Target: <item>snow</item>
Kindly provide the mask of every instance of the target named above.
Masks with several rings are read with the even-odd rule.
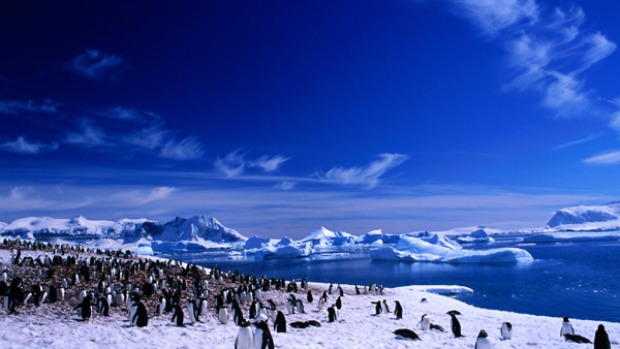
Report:
[[[271,245],[270,244],[271,240],[269,239],[256,236],[254,236],[247,239],[243,247],[246,250],[257,249]]]
[[[616,241],[620,240],[620,231],[613,232],[559,232],[547,233],[533,234],[523,238],[523,243],[536,243],[534,244],[547,243],[590,242],[595,242]]]
[[[300,258],[307,257],[312,254],[313,251],[311,242],[299,243],[295,243],[287,239],[284,244],[279,244],[283,242],[282,241],[276,246],[269,246],[262,249],[256,251],[254,255],[256,260],[279,259],[296,258]]]
[[[479,227],[468,235],[470,236],[461,237],[457,237],[457,241],[462,244],[482,243],[489,244],[493,243],[495,241],[487,232],[484,227]]]
[[[549,221],[547,225],[552,228],[562,225],[570,225],[587,223],[611,221],[620,219],[620,203],[609,203],[611,204],[596,206],[578,206],[565,208],[557,211]]]
[[[435,348],[450,349],[473,348],[477,333],[484,328],[488,333],[494,349],[521,348],[527,347],[568,349],[592,347],[566,342],[559,337],[562,319],[477,308],[451,298],[434,293],[449,293],[459,290],[458,286],[410,286],[385,289],[383,294],[368,294],[356,295],[353,286],[343,285],[345,293],[336,323],[328,323],[326,309],[318,311],[316,305],[318,295],[328,288],[326,284],[310,283],[315,299],[313,304],[306,304],[303,290],[297,297],[305,300],[307,314],[286,315],[287,323],[316,319],[322,326],[303,329],[288,328],[287,333],[274,333],[272,321],[268,321],[277,348],[321,348],[328,349],[361,348]],[[220,324],[213,310],[213,303],[209,303],[209,313],[201,322],[182,327],[173,326],[170,314],[151,318],[147,327],[139,328],[128,324],[126,311],[123,307],[111,308],[111,317],[103,317],[95,314],[90,323],[77,321],[78,315],[70,310],[76,305],[74,301],[63,304],[44,304],[37,308],[30,304],[21,308],[19,315],[8,315],[0,305],[0,321],[2,328],[0,336],[0,347],[6,349],[45,348],[87,349],[94,348],[180,348],[189,349],[216,348],[232,348],[239,328],[231,321],[224,325]],[[575,332],[593,340],[597,326],[603,323],[615,348],[619,346],[620,323],[571,319]],[[403,319],[397,320],[393,314],[384,313],[374,317],[374,305],[370,302],[386,300],[393,311],[395,300],[399,300],[403,308]],[[455,339],[450,332],[450,317],[445,313],[451,310],[458,310],[462,315],[458,316],[465,337]],[[422,314],[427,314],[432,323],[441,325],[448,332],[422,331],[417,325]],[[281,310],[285,312],[288,293],[271,290],[264,294],[264,299],[273,299]],[[407,328],[417,332],[422,342],[414,342],[394,336],[393,331],[400,328]],[[513,325],[513,335],[511,340],[500,341],[499,327],[507,321]],[[2,268],[8,263],[9,252],[3,249],[0,253]],[[69,287],[67,294],[77,293],[77,289]],[[335,302],[335,295],[329,295],[329,302]],[[248,308],[244,307],[244,314],[248,314]],[[155,309],[148,309],[151,314]]]
[[[383,237],[383,234],[381,229],[376,229],[378,230],[373,230],[357,238],[357,243],[364,244],[372,244],[378,241],[384,242],[382,241]]]
[[[393,247],[386,246],[369,252],[372,259],[379,260],[394,260],[412,262],[432,262],[455,263],[503,263],[526,262],[533,261],[533,257],[525,250],[514,248],[506,248],[483,250],[467,250],[463,249],[455,242],[443,236],[433,234],[427,237],[422,237],[402,236],[397,244]]]
[[[301,238],[301,242],[309,242],[315,247],[323,247],[336,246],[349,245],[354,244],[357,239],[357,237],[351,234],[341,231],[334,232],[324,227],[320,227],[320,228],[312,232],[302,239]]]

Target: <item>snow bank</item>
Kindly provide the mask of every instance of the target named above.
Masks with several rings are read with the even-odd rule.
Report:
[[[523,243],[532,243],[536,244],[547,243],[566,243],[595,242],[616,241],[620,240],[620,231],[614,232],[606,232],[602,233],[592,232],[586,232],[554,233],[543,233],[530,235],[523,238]]]

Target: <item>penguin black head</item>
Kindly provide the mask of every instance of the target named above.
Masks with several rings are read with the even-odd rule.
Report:
[[[479,338],[487,338],[488,336],[487,332],[484,329],[480,331],[478,337]]]
[[[563,318],[563,322],[569,322],[569,318],[565,316]]]
[[[605,328],[603,324],[599,324],[598,327],[598,331],[605,331]]]
[[[452,310],[446,313],[447,314],[453,316],[458,315],[462,315],[459,311],[455,310]]]

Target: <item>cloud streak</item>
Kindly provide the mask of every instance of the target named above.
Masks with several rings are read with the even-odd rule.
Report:
[[[369,188],[373,188],[380,184],[380,177],[384,175],[387,171],[403,163],[408,159],[407,155],[392,153],[379,154],[379,159],[363,167],[353,167],[347,168],[339,167],[335,167],[326,172],[321,178],[328,182],[347,185],[360,185]]]
[[[40,153],[54,151],[58,149],[58,143],[45,144],[36,142],[30,142],[26,140],[25,136],[20,136],[14,141],[9,141],[0,144],[0,150],[7,152],[17,153],[22,154],[38,154]]]
[[[123,66],[124,62],[123,58],[117,55],[104,53],[99,50],[86,50],[85,52],[79,55],[72,60],[69,65],[70,69],[81,76],[95,80],[100,80],[100,79],[113,77],[119,68]]]
[[[279,155],[269,156],[265,155],[253,160],[249,159],[246,159],[246,154],[242,153],[240,149],[239,149],[229,153],[222,157],[218,157],[214,163],[214,168],[228,178],[238,177],[242,174],[249,168],[258,168],[267,173],[273,172],[278,170],[284,162],[288,161],[290,159]]]
[[[593,165],[615,165],[620,163],[620,150],[616,150],[614,151],[610,151],[598,154],[585,159],[582,161],[586,164]]]
[[[6,100],[0,101],[0,114],[18,114],[24,112],[36,112],[54,114],[58,112],[58,108],[63,104],[47,99],[40,101],[32,100],[32,99],[24,101],[18,100]]]

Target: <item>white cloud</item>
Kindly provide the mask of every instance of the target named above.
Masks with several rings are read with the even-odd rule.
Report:
[[[82,76],[96,80],[112,76],[118,68],[124,64],[124,60],[119,56],[116,55],[103,53],[98,50],[86,50],[86,51],[72,60],[69,67],[75,72]]]
[[[140,124],[151,123],[160,120],[160,116],[155,113],[147,111],[141,111],[134,109],[120,106],[116,106],[104,111],[99,113],[99,115],[112,119],[123,121],[139,123]]]
[[[144,204],[164,199],[170,196],[176,189],[177,188],[171,187],[157,187],[152,189],[146,197],[142,200],[140,200],[139,204]]]
[[[461,13],[469,18],[487,34],[495,34],[507,28],[518,24],[522,22],[535,22],[538,17],[538,7],[534,0],[449,0],[458,6]]]
[[[611,151],[592,156],[582,161],[585,163],[593,165],[614,165],[620,163],[620,149],[615,151]]]
[[[58,108],[63,104],[46,99],[42,101],[30,100],[25,101],[15,100],[8,100],[0,101],[0,114],[17,114],[21,112],[35,112],[48,113],[53,114],[58,112]]]
[[[201,158],[204,154],[201,143],[195,138],[190,136],[180,140],[174,139],[168,140],[162,147],[159,156],[163,158],[175,160],[193,160]]]
[[[292,181],[283,181],[275,185],[275,188],[287,191],[293,190],[295,187],[297,183]]]
[[[67,134],[65,140],[67,143],[89,147],[104,146],[109,146],[112,144],[108,142],[108,137],[104,130],[93,125],[91,121],[87,120],[82,120],[80,125],[81,129],[79,132],[71,132]]]
[[[612,117],[611,121],[609,126],[617,132],[620,133],[620,112],[616,112]]]
[[[218,157],[215,162],[214,165],[216,169],[227,177],[230,178],[236,177],[244,173],[247,168],[259,168],[265,172],[273,172],[279,169],[281,165],[290,159],[280,155],[268,156],[266,155],[254,160],[246,159],[246,154],[241,152],[240,148],[222,157]]]
[[[327,181],[341,184],[352,185],[361,185],[370,188],[376,187],[380,182],[380,177],[389,170],[401,164],[408,159],[408,155],[387,153],[379,155],[379,160],[374,161],[363,167],[353,167],[349,168],[335,167],[326,172],[322,177]]]
[[[604,133],[599,133],[597,134],[593,134],[586,137],[575,140],[561,144],[553,148],[554,152],[555,151],[575,146],[580,144],[587,143],[596,139],[600,138],[603,134]]]
[[[279,155],[268,157],[270,156],[263,156],[255,160],[250,162],[251,166],[260,168],[266,172],[271,172],[275,171],[285,162],[290,159]]]
[[[37,154],[39,153],[53,151],[58,149],[58,143],[46,144],[35,142],[30,142],[26,140],[25,136],[20,136],[14,141],[8,141],[4,143],[0,144],[0,150],[8,152],[24,154]]]

